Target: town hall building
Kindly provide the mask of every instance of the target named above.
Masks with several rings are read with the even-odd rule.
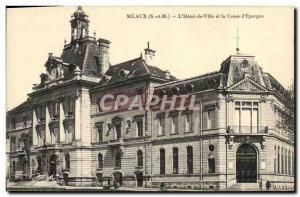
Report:
[[[276,122],[280,117],[286,101],[286,90],[272,75],[264,71],[255,60],[255,56],[240,53],[232,54],[222,62],[219,70],[182,80],[177,79],[170,72],[151,64],[156,52],[148,45],[143,54],[134,59],[114,65],[110,65],[109,56],[110,41],[102,38],[97,39],[89,34],[89,18],[82,8],[78,7],[71,17],[71,42],[65,43],[61,56],[56,56],[51,53],[45,63],[45,72],[40,75],[40,83],[35,85],[24,103],[7,112],[6,142],[7,162],[7,180],[12,181],[31,178],[37,173],[41,176],[49,177],[59,175],[64,176],[64,185],[83,186],[104,186],[113,180],[126,187],[160,187],[163,182],[167,188],[198,189],[207,190],[211,189],[222,190],[240,184],[256,184],[261,180],[264,184],[268,179],[274,189],[294,188],[294,170],[295,166],[294,147],[294,132],[278,128]],[[153,95],[195,95],[200,108],[196,110],[191,109],[177,110],[145,109],[135,108],[129,111],[125,106],[107,111],[101,108],[100,101],[106,94],[115,95],[141,95],[143,105]]]

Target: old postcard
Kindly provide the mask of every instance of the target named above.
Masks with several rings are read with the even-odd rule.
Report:
[[[7,20],[6,111],[6,190],[11,191],[69,191],[120,192],[253,192],[295,192],[295,162],[294,67],[294,7],[170,7],[144,7],[59,6],[55,7],[6,7]]]

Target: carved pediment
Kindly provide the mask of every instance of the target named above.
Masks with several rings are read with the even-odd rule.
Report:
[[[267,90],[266,88],[247,77],[247,78],[244,79],[233,85],[226,90],[230,91],[241,91],[258,92],[266,92]]]

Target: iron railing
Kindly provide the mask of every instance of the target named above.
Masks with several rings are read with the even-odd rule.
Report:
[[[251,134],[261,133],[259,134],[264,133],[268,133],[268,126],[238,126],[234,125],[232,126],[228,126],[227,129],[227,133],[240,133],[250,134],[253,133]]]

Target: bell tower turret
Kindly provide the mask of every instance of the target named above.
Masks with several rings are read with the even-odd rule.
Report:
[[[88,15],[83,11],[81,6],[78,6],[77,10],[72,14],[70,22],[71,24],[71,41],[78,40],[87,37],[89,33],[89,24]]]

